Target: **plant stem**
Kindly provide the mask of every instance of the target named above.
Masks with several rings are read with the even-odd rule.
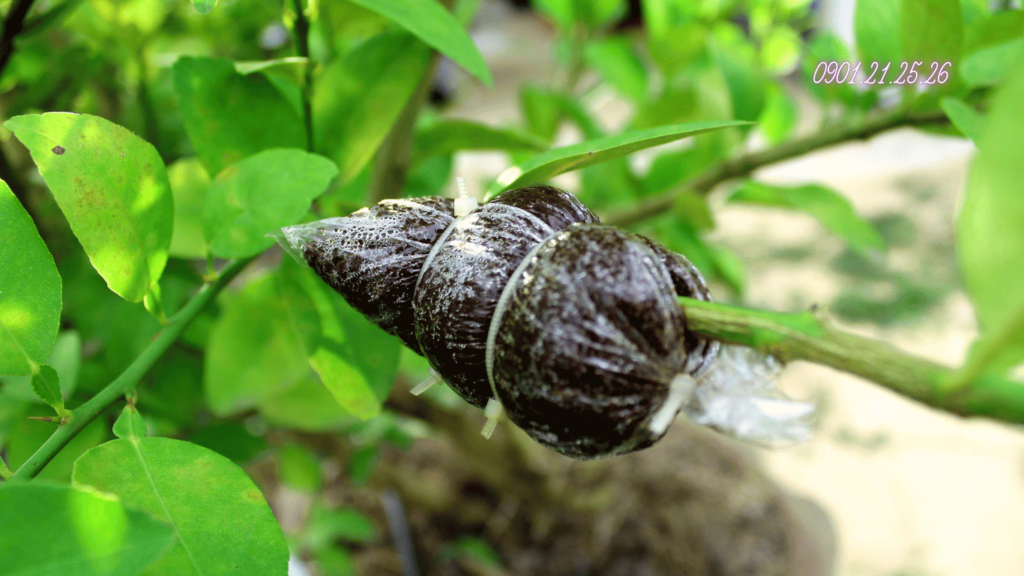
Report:
[[[114,380],[88,401],[73,411],[65,424],[61,425],[41,447],[14,473],[11,480],[28,480],[36,476],[65,445],[87,425],[107,408],[131,390],[209,301],[227,285],[253,258],[247,258],[234,261],[226,266],[214,283],[205,285],[173,318],[170,323],[161,330],[143,352]]]
[[[22,31],[25,18],[30,10],[34,0],[17,0],[11,8],[4,20],[2,32],[0,35],[0,77],[1,79],[6,68],[14,51],[14,41],[18,34]]]
[[[720,163],[676,189],[640,202],[633,208],[603,217],[601,221],[614,226],[628,226],[667,211],[671,208],[676,197],[685,192],[690,191],[706,195],[719,184],[733,178],[745,176],[762,167],[809,153],[816,150],[852,140],[866,139],[883,132],[900,127],[927,125],[946,122],[945,114],[941,110],[922,114],[911,114],[901,110],[869,120],[857,125],[821,131],[804,138],[795,140],[761,151],[748,154]]]
[[[400,197],[410,166],[412,140],[419,111],[432,85],[434,74],[440,55],[435,51],[420,81],[374,156],[371,170],[368,195],[369,206],[386,199]]]
[[[996,376],[984,375],[953,391],[944,385],[954,373],[954,369],[902,352],[884,342],[859,336],[840,330],[820,311],[793,313],[770,312],[680,298],[686,314],[687,330],[724,342],[748,346],[776,357],[782,361],[803,360],[824,365],[868,379],[902,395],[932,407],[962,416],[982,416],[1024,425],[1024,384]]]
[[[296,13],[294,25],[294,31],[296,35],[298,55],[306,59],[304,70],[302,89],[304,118],[307,140],[307,151],[313,152],[313,124],[311,104],[312,71],[309,59],[309,32],[310,24],[303,11],[302,0],[294,0],[294,6]]]

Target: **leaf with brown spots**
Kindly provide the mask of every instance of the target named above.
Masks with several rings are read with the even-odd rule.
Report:
[[[174,527],[176,539],[169,551],[146,570],[147,576],[206,576],[237,575],[286,576],[289,555],[282,531],[261,493],[244,471],[228,459],[206,448],[184,441],[155,437],[136,438],[111,441],[89,450],[76,461],[72,478],[74,485],[91,487],[117,496],[126,507],[144,512]]]
[[[155,148],[128,130],[100,117],[67,113],[16,116],[3,124],[28,148],[41,174],[93,265],[114,292],[129,301],[138,302],[156,286],[166,263],[173,224],[174,207],[165,167]]]

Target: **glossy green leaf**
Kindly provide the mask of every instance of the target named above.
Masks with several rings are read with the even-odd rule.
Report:
[[[230,300],[211,332],[207,345],[203,376],[205,392],[210,409],[216,414],[222,416],[233,414],[256,406],[267,396],[287,390],[309,375],[309,368],[305,348],[292,327],[285,305],[279,297],[272,278],[265,278],[249,285]]]
[[[927,71],[932,62],[944,63],[951,62],[948,72],[954,77],[958,68],[963,34],[962,12],[959,0],[901,0],[901,12],[900,16],[901,28],[902,57],[909,62],[918,61],[923,63],[921,70]]]
[[[217,0],[192,0],[193,5],[196,11],[200,14],[209,14],[217,4]]]
[[[65,415],[64,403],[57,373],[52,367],[44,364],[39,367],[39,371],[31,376],[31,386],[38,398],[55,409],[59,416]]]
[[[259,405],[259,411],[267,421],[275,425],[291,429],[316,433],[340,430],[359,421],[342,408],[318,378],[312,377],[302,381],[282,392],[267,396]]]
[[[975,52],[963,59],[960,68],[960,73],[965,83],[971,87],[994,86],[1002,83],[1009,73],[1014,70],[1013,65],[1020,60],[1020,56],[1024,51],[1024,39],[1016,39],[987,47]]]
[[[116,437],[122,439],[137,439],[146,437],[147,433],[147,428],[144,420],[139,412],[133,406],[126,404],[113,426],[113,432]]]
[[[200,160],[194,156],[174,161],[167,170],[174,200],[174,223],[169,252],[170,256],[188,259],[204,259],[208,251],[202,225],[202,214],[204,201],[210,182],[210,178]]]
[[[852,248],[860,251],[877,250],[885,250],[886,246],[876,229],[868,222],[856,214],[852,206],[846,198],[832,190],[818,185],[807,185],[795,187],[787,187],[775,186],[753,181],[748,181],[739,187],[729,198],[729,202],[740,202],[792,209],[804,212],[815,218],[828,230],[838,236]]]
[[[140,512],[127,509],[118,499],[91,489],[41,483],[0,483],[0,565],[5,576],[136,576],[167,550],[174,538],[173,528]]]
[[[70,330],[59,333],[50,353],[45,362],[55,370],[59,380],[62,396],[66,399],[76,389],[81,361],[81,351],[82,341],[78,331]],[[3,378],[3,390],[9,396],[23,400],[38,402],[38,397],[32,389],[31,376],[26,375]]]
[[[880,68],[891,61],[895,67],[903,59],[900,43],[900,20],[901,2],[890,0],[857,0],[854,18],[854,25],[856,42],[861,61],[865,63],[865,69],[872,62],[878,62]]]
[[[51,255],[36,229],[32,219],[5,182],[0,181],[0,246],[4,247],[0,252],[0,374],[31,374],[35,366],[44,362],[56,338],[62,304],[61,297],[61,280]]]
[[[311,105],[316,124],[315,129],[316,150],[335,160],[339,167],[342,184],[356,177],[373,156],[424,76],[431,60],[430,49],[406,32],[396,31],[377,35],[365,41],[324,69],[316,80]]]
[[[286,444],[279,449],[278,454],[279,478],[283,484],[295,490],[311,493],[315,493],[320,489],[322,481],[319,462],[315,456],[306,448],[293,444]]]
[[[940,106],[954,126],[966,137],[977,143],[983,127],[984,119],[981,114],[972,107],[966,104],[961,100],[947,97],[940,100]]]
[[[183,56],[176,61],[173,67],[173,82],[184,123],[195,152],[211,175],[216,175],[224,168],[258,152],[271,148],[306,148],[305,128],[299,114],[262,73],[243,75],[237,72],[232,61],[227,59]]]
[[[203,209],[203,228],[212,254],[226,258],[239,258],[254,255],[273,245],[273,239],[266,237],[268,233],[298,222],[308,210],[312,200],[324,192],[338,172],[334,164],[324,157],[295,149],[274,149],[260,152],[226,168],[215,177],[208,188]]]
[[[585,61],[599,72],[610,85],[623,95],[638,103],[646,99],[648,91],[648,82],[647,71],[642,62],[633,50],[630,41],[626,38],[606,38],[588,43],[584,51]]]
[[[588,141],[548,151],[502,173],[489,191],[490,196],[503,190],[545,181],[557,175],[625,156],[634,152],[710,131],[749,124],[743,121],[711,121],[680,124],[627,132],[615,136]]]
[[[441,155],[446,155],[463,150],[523,150],[540,151],[546,148],[545,143],[536,137],[510,129],[497,128],[466,120],[444,120],[416,134],[411,164],[416,165],[426,158]]]
[[[1020,145],[1024,132],[1024,68],[1019,58],[1014,65],[1014,72],[993,100],[981,134],[977,141],[978,151],[969,170],[967,185],[956,221],[957,251],[964,283],[974,305],[982,337],[997,337],[1002,342],[992,348],[1003,348],[999,359],[991,359],[997,369],[1004,369],[1024,359],[1024,329],[1020,324],[1024,311],[1024,267],[1019,266],[1024,259],[1024,199],[1020,192],[1020,168],[1024,163],[1024,149]]]
[[[435,0],[349,0],[353,3],[383,15],[408,31],[428,45],[434,48],[460,65],[489,87],[493,87],[493,81],[485,60],[467,33],[451,13]]]
[[[141,438],[129,440],[115,440],[90,450],[74,464],[73,482],[117,495],[126,506],[143,511],[173,526],[177,537],[171,549],[146,572],[153,576],[209,576],[250,574],[286,576],[289,555],[282,531],[260,491],[245,472],[226,458],[207,449],[187,442],[165,438]]]
[[[17,116],[4,123],[29,150],[40,172],[91,262],[113,291],[131,302],[138,302],[156,287],[166,263],[173,225],[173,201],[164,164],[154,147],[129,131],[100,117],[67,113],[48,113],[40,115]]]

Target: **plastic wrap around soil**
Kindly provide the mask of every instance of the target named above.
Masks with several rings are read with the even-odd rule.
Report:
[[[417,279],[429,252],[442,233],[454,221],[452,200],[437,196],[397,200],[385,200],[374,206],[362,209],[346,217],[327,219],[283,229],[284,245],[310,265],[320,277],[342,295],[349,304],[387,332],[397,336],[415,352],[420,353],[415,333],[412,300]]]
[[[528,252],[545,239],[574,223],[598,222],[598,218],[570,194],[549,186],[532,186],[503,193],[461,220],[443,240],[424,270],[414,298],[416,334],[422,351],[446,383],[470,403],[482,408],[492,395],[485,365],[485,350],[488,331],[497,302],[507,282]]]
[[[668,401],[671,382],[686,370],[687,358],[684,342],[685,321],[671,277],[658,255],[640,237],[611,227],[596,225],[575,225],[547,240],[515,278],[496,320],[492,373],[495,389],[509,419],[542,444],[575,458],[603,457],[645,448],[664,435],[664,429],[654,432],[648,425],[651,416]]]

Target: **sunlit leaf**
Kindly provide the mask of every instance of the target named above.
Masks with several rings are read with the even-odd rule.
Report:
[[[41,400],[55,409],[59,415],[63,416],[66,413],[64,409],[64,404],[57,373],[52,367],[45,364],[39,367],[39,371],[31,377],[31,382],[32,388],[35,393]]]
[[[349,0],[353,3],[383,15],[407,30],[425,43],[453,60],[489,87],[493,85],[492,77],[485,61],[470,37],[451,13],[435,0]]]
[[[166,263],[173,225],[173,201],[164,164],[154,147],[129,131],[97,116],[66,113],[47,113],[40,115],[25,115],[10,119],[5,124],[29,150],[41,174],[94,267],[106,281],[109,288],[127,300],[137,302],[155,289]]]
[[[51,255],[36,229],[31,217],[25,210],[5,182],[0,181],[0,246],[4,246],[0,253],[0,374],[31,374],[34,366],[44,362],[56,338],[61,308],[61,280]]]
[[[942,98],[940,103],[941,107],[955,127],[966,137],[977,143],[983,127],[984,118],[973,108],[962,101],[954,98]]]
[[[266,249],[274,243],[273,239],[265,237],[267,233],[295,223],[308,211],[311,201],[324,192],[331,181],[337,174],[337,169],[331,161],[321,156],[294,149],[273,149],[258,153],[224,169],[211,182],[207,191],[203,211],[203,229],[212,254],[226,258],[247,257]]]
[[[9,483],[0,484],[0,563],[6,576],[74,575],[79,576],[136,576],[168,549],[174,539],[173,527],[143,513],[128,509],[114,497],[86,488],[35,483]]]
[[[158,520],[171,524],[177,537],[170,550],[148,569],[147,576],[212,576],[246,574],[286,576],[289,555],[282,531],[261,492],[243,470],[221,455],[202,447],[182,441],[165,438],[139,438],[130,440],[114,440],[90,450],[74,464],[73,482],[117,495],[126,506],[148,513]]]
[[[174,199],[174,224],[169,253],[173,257],[196,259],[205,258],[207,251],[207,247],[202,225],[202,211],[206,194],[211,179],[197,157],[187,157],[179,160],[170,165],[167,170]]]
[[[1024,51],[1024,39],[1016,39],[981,49],[964,58],[960,67],[960,73],[965,83],[970,87],[991,86],[1001,84],[1010,72],[1014,70],[1013,64],[1020,60],[1020,56]]]
[[[297,112],[262,73],[243,75],[236,71],[232,60],[204,57],[183,56],[176,61],[173,68],[174,86],[184,123],[195,152],[211,175],[216,175],[225,167],[263,150],[271,148],[306,148],[306,136],[303,122]]]
[[[147,430],[145,422],[137,409],[130,405],[125,405],[121,413],[115,422],[113,428],[114,435],[120,439],[143,438],[147,436]]]
[[[81,361],[81,355],[82,339],[78,332],[73,330],[68,330],[58,334],[57,338],[45,362],[55,370],[59,380],[63,397],[67,398],[76,389]],[[38,397],[32,389],[31,376],[12,376],[3,379],[3,389],[5,394],[15,398],[31,401],[38,401]]]
[[[545,181],[557,175],[625,156],[634,152],[710,131],[749,124],[742,121],[714,121],[680,124],[627,132],[615,136],[588,141],[548,151],[502,173],[495,184],[489,189],[489,194],[493,195],[503,190]]]
[[[819,221],[825,228],[845,241],[850,247],[860,251],[877,250],[885,250],[886,246],[876,229],[868,222],[857,215],[849,201],[837,192],[819,185],[808,185],[793,187],[775,186],[748,180],[729,197],[729,202],[740,202],[792,209],[807,213]]]

